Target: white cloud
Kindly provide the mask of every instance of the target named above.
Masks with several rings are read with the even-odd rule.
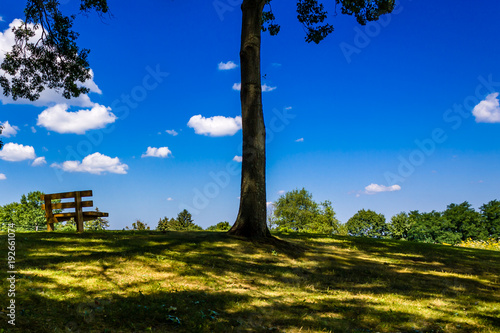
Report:
[[[265,92],[269,92],[274,90],[278,87],[267,86],[269,85],[265,84],[263,85],[262,86],[262,91]]]
[[[280,190],[276,193],[280,195],[286,194],[284,193],[287,191],[284,190]]]
[[[15,136],[19,130],[20,129],[16,126],[11,126],[8,121],[6,121],[3,123],[0,122],[0,126],[2,126],[3,127],[2,134],[0,134],[0,136],[7,137]]]
[[[47,163],[45,157],[40,157],[36,158],[32,163],[32,166],[38,166],[45,165]]]
[[[265,84],[261,86],[262,90],[262,92],[269,92],[274,90],[278,87],[267,86],[269,85]],[[234,83],[232,87],[232,89],[237,91],[241,91],[241,83]]]
[[[232,87],[232,89],[237,91],[241,91],[241,83],[234,83]]]
[[[117,118],[114,114],[110,112],[111,108],[96,104],[89,110],[81,110],[74,112],[69,112],[66,110],[70,107],[66,104],[58,104],[43,111],[38,117],[37,125],[45,127],[50,130],[60,133],[68,133],[83,134],[89,130],[103,128],[108,124],[113,123]]]
[[[19,161],[36,159],[34,158],[36,157],[34,148],[31,146],[25,146],[21,144],[11,143],[6,143],[0,153],[0,159],[7,161],[17,162]]]
[[[238,162],[242,162],[242,156],[234,156],[233,161]]]
[[[230,70],[238,67],[239,66],[232,61],[228,61],[227,63],[221,62],[218,65],[218,69],[221,70]]]
[[[195,130],[195,134],[205,135],[214,137],[227,136],[232,136],[242,128],[242,120],[240,116],[236,116],[235,118],[220,116],[216,116],[208,118],[203,117],[200,115],[196,115],[191,117],[187,125]]]
[[[161,148],[148,147],[146,153],[142,154],[141,158],[148,157],[153,157],[166,158],[170,155],[172,155],[172,152],[167,148],[169,147],[159,147]]]
[[[478,105],[475,106],[472,112],[476,119],[476,123],[500,123],[500,103],[498,98],[499,94],[498,92],[491,94],[487,96],[485,100],[481,101]]]
[[[6,174],[0,173],[0,180],[4,180],[8,178],[4,175]]]
[[[365,187],[365,193],[368,194],[374,194],[384,192],[388,192],[397,191],[401,190],[401,187],[398,185],[393,185],[388,187],[383,185],[373,184],[373,183]]]
[[[64,163],[60,164],[53,163],[51,166],[61,169],[68,172],[85,172],[99,175],[106,172],[118,174],[127,174],[128,165],[121,163],[118,157],[112,158],[97,152],[93,154],[87,156],[81,161],[65,161]]]
[[[7,97],[0,93],[0,101],[4,104],[26,104],[38,106],[48,106],[65,103],[76,106],[85,107],[91,107],[93,104],[87,94],[81,95],[77,98],[66,99],[59,93],[53,89],[45,89],[40,95],[39,99],[35,101],[31,101],[24,99],[13,100],[11,96]],[[12,27],[19,27],[23,21],[19,19],[15,19],[10,23],[8,28],[2,32],[0,32],[0,64],[4,60],[6,53],[10,51],[15,43],[14,33],[12,31]],[[90,72],[92,78],[83,83],[82,86],[89,88],[91,92],[101,94],[101,91],[93,80],[94,72]],[[35,42],[41,37],[42,30],[38,29],[31,41]],[[4,75],[4,71],[0,70],[0,75]]]
[[[165,132],[173,136],[177,136],[178,134],[178,132],[174,130],[166,130]]]
[[[290,106],[283,108],[286,110],[290,110],[293,108]]]
[[[174,199],[170,197],[165,200],[169,201],[173,201]]]
[[[273,202],[266,202],[266,207],[268,207],[268,208],[273,205]]]
[[[304,142],[304,138],[300,138],[296,140],[294,141],[296,142]]]
[[[36,133],[37,132],[34,126],[31,126],[31,129],[32,133]]]
[[[0,16],[0,22],[3,22],[4,20],[2,16]]]

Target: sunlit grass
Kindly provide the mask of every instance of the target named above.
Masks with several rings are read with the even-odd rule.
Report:
[[[486,250],[384,240],[302,234],[291,235],[279,234],[279,238],[288,242],[256,243],[211,232],[129,232],[75,233],[17,233],[16,238],[17,284],[16,302],[17,306],[16,329],[27,332],[265,332],[498,332],[500,325],[500,253]],[[1,304],[0,327],[12,332],[5,316],[5,304]],[[5,234],[0,236],[1,254],[7,251]],[[0,278],[5,282],[6,272],[0,272]]]

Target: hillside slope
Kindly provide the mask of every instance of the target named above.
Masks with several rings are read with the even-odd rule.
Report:
[[[303,234],[277,236],[288,243],[263,244],[229,237],[222,233],[198,232],[107,232],[95,233],[16,233],[16,331],[7,322],[7,299],[2,296],[0,327],[9,332],[314,332],[500,332],[500,252],[396,241]],[[3,233],[0,237],[0,251],[3,258],[7,258],[7,236]],[[2,282],[1,295],[7,295],[7,283]],[[4,268],[0,273],[1,280],[6,282],[7,274]]]

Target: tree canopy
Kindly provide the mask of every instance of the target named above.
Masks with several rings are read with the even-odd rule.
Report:
[[[24,193],[21,197],[20,202],[14,202],[0,207],[0,230],[7,230],[7,224],[14,223],[17,230],[30,231],[35,231],[46,224],[45,216],[45,212],[41,207],[43,203],[41,199],[42,192],[38,191],[34,191],[27,194],[26,196]]]
[[[319,204],[312,199],[312,194],[303,188],[300,190],[296,189],[288,192],[281,196],[274,204],[274,212],[275,220],[272,222],[276,224],[278,230],[282,228],[290,229],[296,231],[306,231],[331,234],[338,232],[339,226],[339,222],[336,218],[331,201],[326,201]]]
[[[384,215],[377,213],[371,210],[366,210],[362,209],[357,212],[354,216],[350,218],[346,224],[348,231],[349,235],[354,236],[358,236],[380,238],[387,236],[389,231],[386,222]]]

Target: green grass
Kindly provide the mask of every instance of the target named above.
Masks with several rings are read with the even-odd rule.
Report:
[[[77,233],[16,233],[16,268],[18,272],[16,290],[16,326],[13,330],[6,319],[7,296],[6,267],[0,272],[1,288],[0,332],[298,332],[500,332],[500,252],[398,241],[302,234],[277,236],[287,242],[257,243],[212,232],[125,232]],[[6,234],[0,236],[0,253],[6,258]]]

